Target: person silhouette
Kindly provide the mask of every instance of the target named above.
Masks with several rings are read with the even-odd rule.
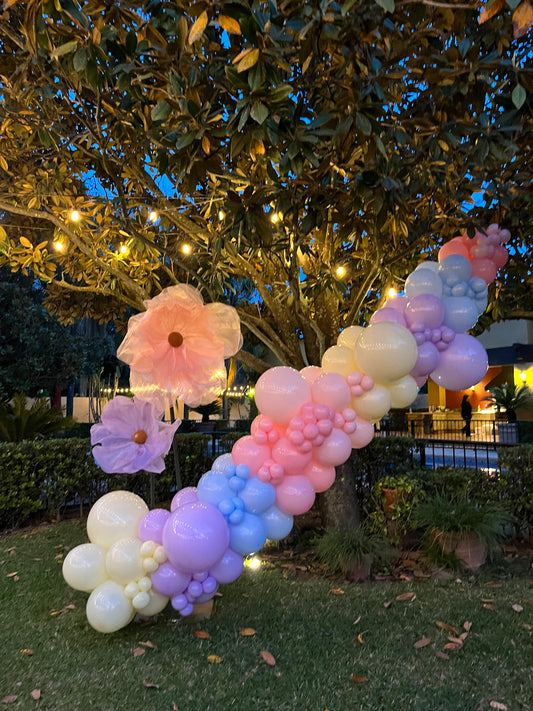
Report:
[[[464,432],[466,437],[470,437],[471,435],[472,406],[469,401],[469,397],[467,393],[463,397],[461,404],[461,415],[465,422],[465,424],[462,429],[462,432]]]

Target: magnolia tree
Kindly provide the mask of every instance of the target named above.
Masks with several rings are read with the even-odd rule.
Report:
[[[67,323],[84,316],[118,321],[169,286],[189,281],[211,302],[232,290],[247,341],[255,337],[282,364],[297,367],[318,363],[343,328],[362,320],[378,306],[387,287],[401,284],[419,258],[471,225],[497,223],[510,228],[517,251],[507,270],[522,313],[528,313],[531,288],[517,286],[530,267],[519,247],[530,237],[531,132],[530,3],[493,2],[480,13],[478,3],[396,3],[392,0],[308,3],[300,0],[278,6],[273,2],[116,2],[105,5],[73,0],[35,3],[7,2],[0,22],[2,99],[0,106],[0,160],[1,262],[36,276],[47,285],[47,308]],[[241,351],[238,356],[262,372],[267,364]],[[499,318],[503,313],[498,289],[490,303]]]

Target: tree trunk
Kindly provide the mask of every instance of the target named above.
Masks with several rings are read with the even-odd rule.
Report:
[[[343,465],[336,467],[336,476],[334,484],[326,491],[320,494],[318,498],[318,503],[323,525],[326,529],[337,528],[356,528],[360,526],[361,520],[360,507],[355,486],[355,478],[354,473],[358,465],[359,457],[358,451],[353,449],[350,457]]]
[[[51,401],[52,408],[57,409],[61,409],[61,389],[59,386],[55,385],[52,392]]]

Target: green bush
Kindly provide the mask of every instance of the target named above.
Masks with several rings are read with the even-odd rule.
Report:
[[[513,517],[518,532],[528,534],[533,530],[533,445],[524,444],[516,446],[497,449],[499,466],[502,471],[502,478],[503,484],[500,498],[501,502]]]

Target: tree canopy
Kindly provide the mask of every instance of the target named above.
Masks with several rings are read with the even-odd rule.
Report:
[[[336,341],[339,329],[360,321],[382,301],[387,287],[400,285],[417,261],[466,228],[498,222],[512,231],[515,253],[506,275],[515,308],[531,312],[531,270],[526,248],[531,233],[532,57],[531,33],[527,33],[529,3],[493,3],[480,24],[478,3],[400,0],[288,1],[222,0],[192,3],[181,0],[107,3],[96,0],[8,3],[0,22],[2,101],[0,105],[0,201],[2,262],[35,275],[48,284],[47,308],[68,323],[84,315],[104,320],[121,319],[167,285],[189,280],[213,301],[236,287],[238,308],[244,327],[283,363],[296,367],[319,363],[322,352]],[[511,310],[499,296],[502,282],[496,284],[492,308],[497,319]],[[260,370],[265,364],[242,354]]]

